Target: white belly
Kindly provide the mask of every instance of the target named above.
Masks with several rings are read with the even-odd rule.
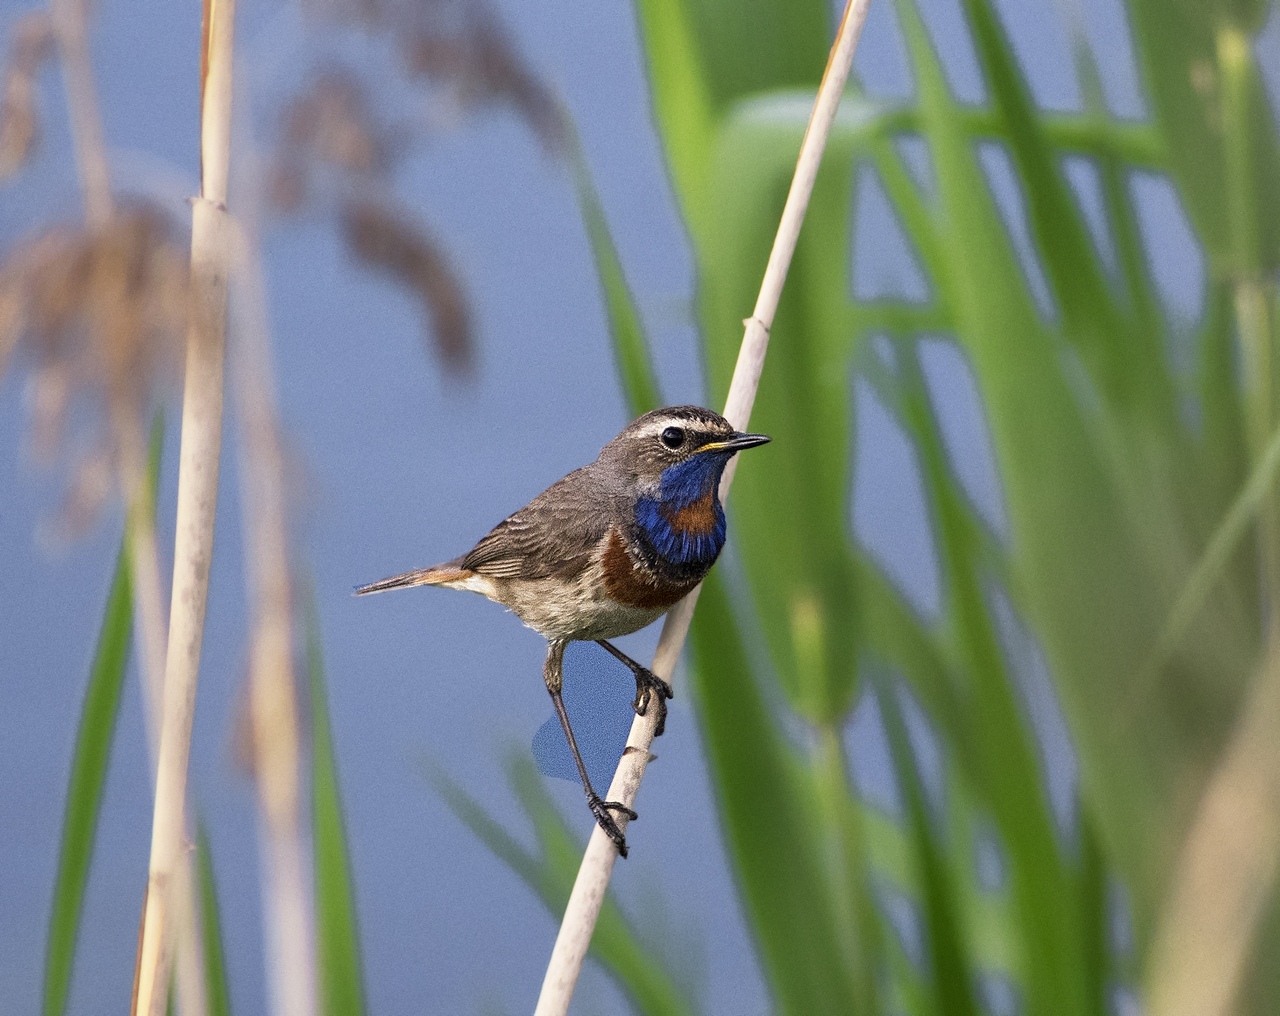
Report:
[[[665,612],[660,609],[636,608],[617,603],[607,596],[597,568],[587,568],[573,583],[554,578],[538,579],[495,579],[475,574],[449,586],[479,593],[508,607],[529,627],[551,640],[591,640],[616,638],[636,631],[650,624]]]

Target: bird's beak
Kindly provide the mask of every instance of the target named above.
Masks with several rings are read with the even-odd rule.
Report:
[[[715,451],[725,451],[734,452],[768,443],[772,438],[761,434],[737,433],[725,440],[707,443],[699,448],[698,452]]]

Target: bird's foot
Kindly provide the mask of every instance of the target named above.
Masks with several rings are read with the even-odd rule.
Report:
[[[587,794],[587,803],[597,823],[615,844],[622,858],[626,858],[628,854],[625,836],[610,812],[617,811],[625,814],[630,821],[636,820],[638,816],[635,811],[618,802],[612,802],[601,799],[598,794],[592,792]]]
[[[673,691],[669,683],[653,674],[650,670],[642,667],[635,670],[636,686],[636,697],[633,703],[633,708],[637,715],[646,716],[652,696],[656,695],[658,703],[658,720],[655,730],[654,737],[660,736],[664,733],[667,714],[666,701],[673,698]]]

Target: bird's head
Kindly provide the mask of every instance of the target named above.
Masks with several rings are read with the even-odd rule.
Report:
[[[738,451],[769,442],[768,436],[738,432],[720,414],[695,406],[678,406],[654,410],[639,417],[624,429],[601,453],[601,459],[609,461],[634,477],[643,493],[673,507],[683,507],[715,492],[726,464]]]
[[[600,459],[619,469],[635,484],[634,519],[639,530],[654,555],[677,567],[690,569],[700,576],[716,559],[726,540],[726,519],[718,497],[718,486],[727,463],[738,451],[768,442],[768,436],[738,432],[721,415],[692,405],[653,410],[632,422],[602,451]]]

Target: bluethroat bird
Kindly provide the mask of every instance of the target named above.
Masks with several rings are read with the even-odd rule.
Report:
[[[445,563],[395,576],[357,588],[357,595],[424,585],[470,590],[504,605],[549,642],[543,677],[581,778],[591,813],[626,858],[626,841],[611,812],[635,813],[620,803],[602,800],[590,783],[562,698],[564,650],[570,641],[595,641],[631,670],[636,682],[635,712],[643,716],[656,696],[658,715],[655,737],[664,731],[670,685],[606,641],[645,628],[692,590],[713,566],[726,540],[726,518],[717,493],[724,468],[736,452],[768,442],[767,436],[738,432],[717,413],[691,405],[654,410],[638,418],[606,445],[594,462],[570,473],[487,533],[468,553]]]

